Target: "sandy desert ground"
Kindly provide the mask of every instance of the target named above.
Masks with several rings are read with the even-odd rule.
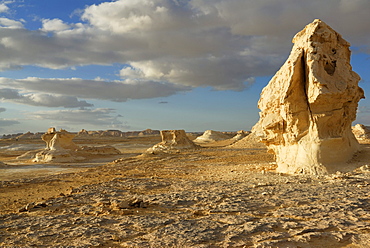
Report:
[[[205,145],[200,149],[176,151],[160,155],[140,155],[148,148],[160,141],[159,135],[149,137],[96,139],[74,139],[76,144],[103,145],[113,145],[123,153],[119,156],[99,158],[95,157],[85,163],[44,165],[40,164],[17,164],[15,158],[29,150],[42,149],[45,143],[41,140],[0,140],[0,161],[9,164],[0,168],[0,247],[370,247],[370,201],[369,197],[370,177],[370,144],[362,143],[362,149],[350,163],[358,169],[345,173],[339,173],[323,176],[311,176],[276,174],[273,156],[260,147],[241,148],[228,146],[230,142],[217,142]]]

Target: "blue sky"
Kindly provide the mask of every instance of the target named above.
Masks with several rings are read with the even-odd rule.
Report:
[[[249,130],[258,120],[257,102],[262,89],[287,58],[292,47],[291,38],[316,18],[322,19],[352,44],[352,67],[362,78],[360,85],[368,96],[370,77],[369,67],[370,37],[370,1],[366,0],[188,0],[119,0],[115,1],[77,0],[7,0],[0,2],[0,134],[44,131],[51,126],[72,131],[118,129],[123,131],[151,129],[184,129],[188,131],[221,130]],[[370,100],[364,98],[360,103],[356,123],[370,125]]]

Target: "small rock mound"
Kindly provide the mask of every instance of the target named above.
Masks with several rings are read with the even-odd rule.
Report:
[[[230,134],[226,134],[222,132],[210,130],[206,130],[203,134],[195,139],[194,142],[199,143],[205,143],[218,141],[225,140],[232,138],[232,135]]]
[[[229,146],[231,148],[266,148],[266,145],[260,142],[260,140],[258,136],[253,132],[252,132],[240,140]]]
[[[162,142],[159,143],[148,149],[146,152],[147,153],[151,154],[164,153],[168,152],[172,150],[189,149],[195,149],[200,147],[196,145],[187,137],[187,136],[184,130],[163,130],[159,133],[161,134]]]
[[[250,132],[242,130],[238,131],[236,135],[233,137],[232,136],[232,140],[237,141],[238,141],[244,138],[250,134]]]
[[[115,148],[111,146],[91,147],[86,146],[80,147],[75,144],[72,140],[77,135],[64,130],[56,131],[55,128],[49,128],[47,132],[43,136],[42,134],[42,138],[46,143],[46,147],[43,151],[37,152],[34,156],[33,162],[47,162],[45,163],[54,162],[60,163],[69,162],[73,162],[82,161],[86,159],[91,155],[113,155],[120,154],[120,151]],[[29,152],[19,157],[19,159],[27,159],[34,155],[32,152]]]
[[[352,127],[352,131],[355,136],[357,140],[361,140],[361,141],[370,139],[370,127],[360,124],[356,124],[356,125]]]

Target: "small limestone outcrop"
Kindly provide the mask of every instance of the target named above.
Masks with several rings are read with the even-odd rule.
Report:
[[[42,151],[37,153],[34,157],[33,162],[58,162],[58,163],[82,161],[87,159],[91,157],[91,155],[115,155],[120,154],[120,151],[115,148],[111,146],[106,146],[92,147],[86,146],[80,147],[75,144],[72,140],[75,138],[76,134],[67,131],[62,129],[60,131],[56,131],[55,128],[49,128],[47,132],[42,136],[42,140],[46,141],[46,148]],[[23,154],[19,159],[29,158],[34,153]]]
[[[73,150],[78,149],[78,146],[72,141],[76,134],[74,134],[62,129],[58,132],[53,128],[49,128],[47,132],[43,135],[41,136],[42,140],[46,142],[46,149],[55,150],[66,149]]]
[[[238,141],[244,138],[250,134],[250,132],[242,130],[241,130],[239,131],[238,131],[234,137],[231,138],[235,141]]]
[[[55,128],[49,128],[47,132],[42,136],[42,140],[46,142],[46,147],[44,151],[38,152],[32,162],[72,162],[84,160],[86,158],[79,156],[77,156],[76,151],[79,147],[72,141],[76,135],[65,130],[61,129],[60,131],[56,131]]]
[[[187,137],[187,136],[184,130],[163,130],[159,133],[161,134],[162,142],[159,143],[150,148],[145,152],[151,154],[164,153],[169,152],[174,150],[189,149],[195,149],[200,147],[196,145]]]
[[[121,152],[119,150],[112,146],[108,145],[103,145],[105,146],[94,146],[96,147],[84,146],[80,147],[78,150],[79,153],[85,153],[95,155],[110,155],[121,154]]]
[[[278,165],[277,171],[285,173],[323,174],[344,170],[347,162],[358,149],[359,145],[351,130],[351,123],[355,120],[358,101],[364,97],[364,92],[358,85],[360,78],[352,69],[350,62],[350,44],[341,37],[336,31],[320,20],[316,19],[293,37],[294,45],[290,55],[285,63],[262,91],[258,106],[261,110],[259,121],[252,130],[267,146],[276,156],[276,161]]]
[[[354,134],[357,140],[362,141],[370,139],[370,127],[360,124],[356,124],[356,125],[352,127],[352,131]]]
[[[266,145],[260,142],[260,138],[253,132],[251,132],[245,137],[237,141],[229,146],[229,148],[242,149],[246,148],[257,149],[266,149]]]
[[[217,131],[210,130],[206,130],[203,134],[195,139],[194,142],[199,143],[215,142],[216,141],[226,140],[232,138],[233,135],[231,134],[227,134]]]

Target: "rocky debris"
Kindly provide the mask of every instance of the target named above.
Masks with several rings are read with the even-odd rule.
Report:
[[[370,127],[360,124],[356,124],[356,125],[352,127],[352,131],[355,136],[357,140],[361,141],[370,139]]]
[[[360,78],[352,69],[350,63],[350,44],[329,26],[320,20],[316,19],[293,37],[294,46],[288,59],[263,90],[258,105],[261,111],[259,121],[252,130],[267,146],[269,150],[275,154],[278,167],[276,171],[286,173],[315,174],[324,174],[344,170],[345,162],[352,158],[353,154],[359,149],[359,145],[351,130],[351,123],[355,120],[358,101],[364,97],[364,92],[358,85]]]
[[[307,176],[301,177],[270,173],[264,174],[247,172],[243,175],[220,181],[220,177],[203,180],[186,180],[179,178],[136,178],[118,177],[103,183],[83,186],[76,189],[69,195],[64,195],[37,203],[28,203],[17,212],[1,216],[0,233],[0,247],[93,247],[224,247],[288,247],[368,247],[370,238],[369,210],[370,202],[367,196],[370,179],[370,173],[350,173],[324,177]],[[182,166],[174,161],[173,167]]]
[[[227,134],[222,132],[210,130],[206,130],[203,134],[195,139],[194,142],[199,143],[215,142],[216,141],[226,140],[232,138],[233,136],[233,134]]]
[[[151,154],[165,153],[167,152],[179,150],[184,149],[195,149],[200,147],[198,146],[191,141],[187,136],[184,130],[163,130],[162,129],[161,134],[162,141],[147,150],[146,153]]]

